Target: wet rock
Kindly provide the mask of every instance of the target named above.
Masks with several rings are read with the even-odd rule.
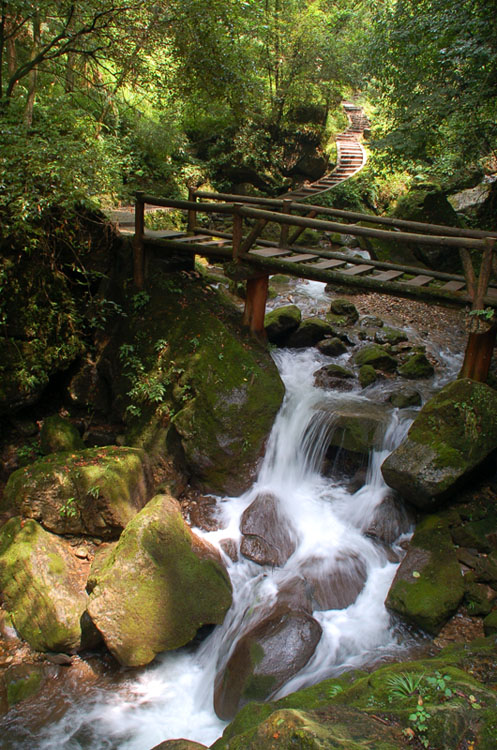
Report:
[[[301,322],[301,310],[295,305],[287,305],[273,310],[266,314],[264,321],[264,325],[268,339],[272,344],[283,345],[289,335],[293,332],[297,330]]]
[[[317,348],[324,354],[328,356],[334,357],[339,356],[347,351],[347,347],[341,339],[337,337],[333,337],[324,339],[317,344]]]
[[[388,485],[397,490],[418,508],[429,508],[447,498],[455,486],[460,482],[497,447],[497,393],[487,385],[466,379],[461,379],[447,385],[421,409],[403,442],[384,462],[381,470]]]
[[[405,332],[385,325],[375,333],[375,342],[383,346],[385,344],[393,346],[397,345],[408,340],[408,338]]]
[[[414,388],[406,387],[402,388],[391,394],[388,400],[395,408],[407,408],[421,405],[421,394]]]
[[[14,517],[0,529],[0,588],[5,605],[11,615],[13,624],[20,635],[36,650],[71,653],[93,645],[100,640],[85,614],[88,598],[77,562],[59,538],[45,531],[37,522]]]
[[[412,379],[420,379],[432,377],[434,374],[434,367],[423,353],[414,353],[409,355],[405,362],[398,368],[398,372],[402,377]]]
[[[241,707],[251,700],[263,701],[272,695],[306,664],[314,652],[322,633],[321,626],[309,615],[303,612],[293,612],[281,607],[240,638],[226,666],[216,677],[214,700],[215,711],[221,719],[231,719]]]
[[[239,558],[238,547],[237,543],[232,539],[222,539],[219,543],[222,550],[233,562],[237,562]]]
[[[378,379],[378,375],[374,367],[368,364],[365,364],[360,367],[359,374],[359,381],[362,388],[366,388],[373,383]]]
[[[128,666],[139,666],[147,664],[161,651],[178,648],[192,640],[201,625],[221,623],[231,603],[231,584],[217,550],[192,532],[183,520],[179,503],[167,495],[158,495],[129,523],[115,548],[99,571],[96,584],[90,596],[88,611],[110,651],[121,664]]]
[[[366,315],[361,318],[359,323],[360,327],[366,328],[379,328],[383,326],[384,322],[379,318],[373,315]]]
[[[355,378],[353,372],[337,365],[333,364],[322,366],[314,375],[314,384],[318,387],[341,391],[353,390],[354,385],[351,381]]]
[[[486,616],[492,611],[497,594],[490,586],[482,584],[468,582],[466,585],[465,600],[468,612],[473,616]]]
[[[145,453],[138,449],[113,447],[89,449],[74,453],[69,452],[53,454],[13,473],[6,484],[1,507],[38,521],[48,530],[58,534],[85,534],[107,539],[117,538],[126,525],[146,503],[150,493],[151,477]]]
[[[201,529],[205,531],[217,531],[220,527],[220,523],[218,515],[218,504],[216,498],[205,496],[199,496],[190,504],[189,509],[190,525]]]
[[[360,367],[364,365],[369,365],[378,370],[381,370],[389,372],[395,370],[397,366],[397,360],[381,346],[376,344],[371,344],[363,347],[358,351],[356,353],[353,358],[355,363]]]
[[[389,545],[393,544],[400,535],[410,532],[413,527],[415,522],[415,518],[413,513],[407,509],[404,503],[390,494],[385,497],[375,509],[374,514],[374,518],[365,531],[366,535],[379,539],[385,544]]]
[[[82,450],[86,447],[76,427],[68,420],[63,418],[57,414],[46,418],[43,423],[40,434],[40,443],[42,452],[46,455],[52,453],[64,451],[77,451]]]
[[[497,635],[497,610],[494,610],[484,618],[483,623],[484,631],[486,636],[493,636]]]
[[[341,554],[332,560],[310,559],[301,567],[301,573],[309,586],[313,600],[313,606],[315,610],[333,610],[344,609],[353,604],[363,589],[367,578],[367,570],[364,561],[356,555],[352,553],[347,555]]]
[[[440,516],[433,515],[427,517],[419,524],[411,541],[406,555],[397,572],[386,599],[385,605],[410,623],[432,634],[437,634],[443,625],[454,613],[464,597],[465,584],[446,523]]]
[[[243,513],[240,524],[240,529],[243,535],[240,549],[242,554],[246,557],[261,565],[283,566],[296,549],[297,535],[290,522],[281,511],[278,499],[273,494],[265,493],[258,496]]]
[[[24,664],[22,665],[14,665],[7,670],[3,678],[6,689],[7,697],[7,701],[9,708],[36,695],[40,690],[44,681],[43,666],[35,664]]]
[[[317,412],[315,419],[329,424],[329,430],[328,447],[335,447],[352,453],[367,454],[373,448],[381,448],[384,433],[387,423],[388,411],[384,406],[367,402],[350,402],[341,400],[333,404],[323,404]]]
[[[293,348],[297,348],[314,346],[326,337],[332,334],[332,327],[325,321],[316,317],[312,317],[303,321],[300,325],[297,330],[290,334],[286,341],[286,346]]]

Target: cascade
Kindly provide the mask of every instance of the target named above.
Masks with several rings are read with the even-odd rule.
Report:
[[[323,631],[317,646],[307,663],[278,688],[275,698],[352,668],[370,665],[406,648],[397,636],[383,603],[403,551],[398,544],[409,535],[409,518],[400,510],[392,520],[392,545],[381,544],[367,532],[376,521],[383,502],[391,495],[381,476],[380,465],[388,453],[402,440],[413,417],[390,407],[381,448],[371,454],[364,483],[356,490],[331,468],[324,476],[322,468],[336,414],[345,405],[384,402],[381,383],[367,398],[360,392],[335,393],[314,387],[313,373],[329,360],[316,349],[277,351],[274,356],[286,387],[286,397],[277,417],[255,485],[242,497],[217,499],[221,530],[208,533],[197,531],[215,544],[228,537],[240,543],[240,518],[257,497],[274,497],[280,523],[287,526],[293,547],[287,561],[279,566],[261,566],[241,555],[236,563],[224,556],[234,588],[233,604],[222,626],[218,627],[199,644],[159,656],[151,666],[138,672],[122,671],[117,677],[97,679],[81,692],[63,696],[52,711],[53,695],[41,696],[38,716],[29,720],[21,711],[5,722],[3,729],[3,747],[77,750],[148,750],[165,739],[184,737],[210,746],[221,734],[226,723],[218,718],[213,710],[215,677],[224,668],[241,635],[270,612],[281,592],[290,590],[299,580],[314,581],[316,591],[325,590],[328,580],[334,580],[338,589],[332,594],[339,599],[353,589],[352,600],[335,608],[316,607],[313,616]],[[448,356],[446,371],[457,367]]]

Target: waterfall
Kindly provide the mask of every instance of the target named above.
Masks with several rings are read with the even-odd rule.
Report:
[[[21,749],[35,746],[43,750],[56,747],[65,750],[146,750],[166,739],[183,737],[209,745],[221,734],[225,725],[213,711],[213,688],[216,672],[224,666],[239,636],[268,612],[280,591],[305,578],[319,581],[338,580],[344,591],[355,585],[360,592],[353,602],[340,609],[320,609],[312,614],[323,630],[318,646],[307,664],[281,688],[275,698],[350,668],[378,661],[382,654],[399,649],[383,603],[397,566],[386,548],[365,533],[375,521],[377,510],[390,493],[381,478],[380,465],[386,455],[403,437],[411,421],[400,417],[397,410],[391,410],[381,449],[371,454],[364,486],[352,493],[340,476],[323,476],[321,468],[334,424],[333,413],[346,401],[364,405],[367,400],[361,393],[329,393],[313,386],[313,373],[329,360],[314,349],[277,351],[274,356],[286,387],[286,396],[269,440],[266,453],[255,485],[242,497],[217,499],[222,529],[211,533],[198,532],[215,544],[226,538],[240,541],[240,518],[256,497],[266,493],[275,496],[281,518],[294,530],[295,550],[282,567],[261,566],[241,556],[236,563],[224,556],[234,588],[233,604],[222,626],[217,627],[200,645],[161,655],[149,667],[137,672],[122,671],[110,680],[98,679],[81,694],[60,698],[61,707],[53,712],[53,696],[50,692],[39,699],[37,724],[53,713],[53,722],[35,730],[22,711],[5,722],[3,747]]]

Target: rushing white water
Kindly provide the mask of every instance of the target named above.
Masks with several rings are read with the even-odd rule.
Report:
[[[200,646],[162,655],[149,668],[136,672],[123,672],[117,685],[89,688],[83,697],[66,699],[71,703],[62,718],[36,732],[14,718],[5,728],[5,748],[58,748],[69,750],[148,750],[165,739],[184,737],[209,745],[221,734],[225,724],[216,717],[213,708],[213,688],[216,672],[225,664],[239,636],[268,613],[282,588],[287,588],[303,577],[329,579],[334,575],[353,576],[357,570],[365,571],[366,583],[354,602],[345,608],[312,613],[324,631],[315,652],[304,668],[282,687],[276,697],[354,667],[375,661],[401,647],[396,641],[383,603],[397,566],[385,548],[365,534],[376,518],[378,509],[389,493],[379,470],[386,455],[403,439],[411,420],[396,409],[386,408],[387,423],[382,448],[371,455],[363,486],[353,493],[339,477],[321,474],[323,459],[333,425],[333,414],[353,402],[357,408],[370,408],[385,400],[384,384],[374,386],[365,393],[333,393],[314,387],[312,374],[329,360],[315,349],[277,352],[275,358],[286,387],[286,397],[271,434],[268,448],[255,485],[243,497],[219,499],[218,508],[222,529],[209,533],[198,532],[217,545],[222,539],[240,540],[239,524],[242,513],[262,492],[276,496],[281,515],[295,531],[296,549],[283,567],[262,567],[241,556],[236,563],[224,557],[234,588],[234,601],[223,625],[215,629]]]

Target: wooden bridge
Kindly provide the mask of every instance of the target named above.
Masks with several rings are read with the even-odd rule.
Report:
[[[321,179],[276,199],[190,190],[188,200],[175,200],[137,193],[134,220],[134,281],[138,290],[145,287],[148,264],[151,257],[165,254],[192,262],[196,254],[223,265],[228,277],[247,282],[244,322],[256,336],[264,338],[264,319],[269,276],[277,273],[334,284],[340,287],[422,300],[444,305],[470,308],[473,314],[467,317],[471,326],[461,375],[482,381],[486,380],[495,342],[497,327],[487,308],[497,309],[497,287],[490,284],[492,274],[497,275],[497,260],[494,249],[497,233],[443,226],[370,215],[303,203],[309,197],[325,192],[357,173],[364,166],[366,156],[359,139],[368,123],[361,108],[349,103],[344,103],[351,127],[337,137],[338,156],[336,169]],[[456,274],[355,256],[330,242],[328,248],[297,244],[297,240],[307,228],[317,231],[329,238],[333,233],[397,244],[434,246],[459,255],[464,274]],[[144,219],[145,205],[187,211],[187,232],[145,230]],[[262,237],[265,229],[272,225],[271,237],[278,236],[277,240]],[[224,217],[224,227],[219,229],[219,217]]]

